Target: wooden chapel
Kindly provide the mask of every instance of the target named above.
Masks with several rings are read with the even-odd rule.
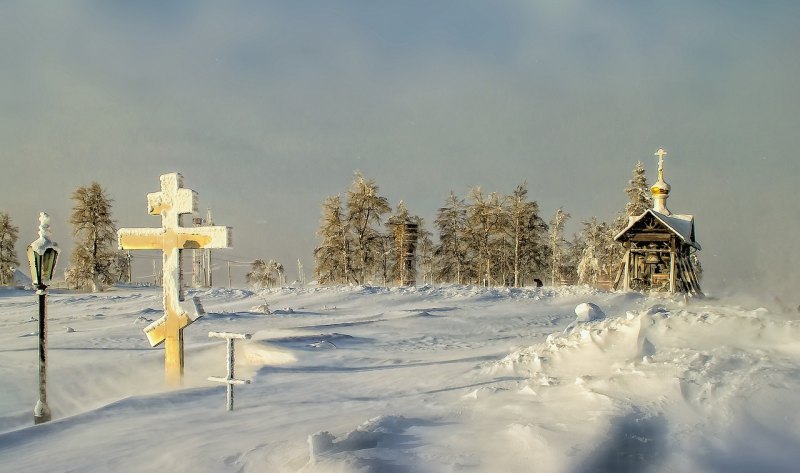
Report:
[[[663,169],[665,150],[659,149],[655,155],[659,157],[658,180],[651,188],[654,206],[638,216],[629,218],[629,224],[613,239],[624,245],[625,251],[620,270],[614,282],[615,289],[702,295],[695,269],[691,259],[691,254],[702,249],[695,236],[695,223],[693,215],[673,214],[665,205],[672,187],[663,180]]]

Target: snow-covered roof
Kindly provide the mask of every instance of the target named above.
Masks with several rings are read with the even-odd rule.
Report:
[[[684,215],[676,214],[666,215],[651,209],[649,209],[637,217],[630,217],[628,225],[614,237],[615,242],[619,240],[637,223],[643,219],[646,215],[650,214],[681,238],[684,242],[700,250],[701,246],[694,238],[694,215]]]
[[[14,281],[15,285],[23,286],[27,285],[31,285],[31,278],[18,268],[14,270]]]

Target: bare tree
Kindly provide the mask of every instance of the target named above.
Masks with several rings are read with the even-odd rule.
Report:
[[[115,254],[116,228],[115,223],[111,217],[112,200],[98,182],[94,182],[88,186],[81,186],[73,192],[72,197],[74,205],[70,220],[73,227],[73,235],[76,239],[75,246],[72,253],[70,267],[67,272],[68,276],[68,283],[73,284],[77,287],[89,287],[94,292],[102,290],[102,284],[113,284],[116,279],[112,270]]]
[[[14,226],[8,214],[0,211],[0,285],[9,285],[14,283],[14,271],[19,263],[16,253],[15,246],[18,239],[18,228]]]

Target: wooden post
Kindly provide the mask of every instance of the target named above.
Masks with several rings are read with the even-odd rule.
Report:
[[[237,384],[249,384],[251,380],[240,380],[235,378],[235,350],[234,341],[237,339],[251,339],[252,334],[241,334],[225,332],[209,332],[209,338],[221,338],[227,340],[227,355],[226,359],[227,363],[227,374],[225,378],[219,377],[209,377],[208,381],[220,382],[226,384],[226,404],[228,412],[234,410],[234,391],[233,386]]]
[[[625,250],[624,272],[623,279],[624,277],[623,288],[624,291],[630,291],[630,279],[631,275],[630,271],[631,249],[631,242],[627,241],[625,244],[626,252]]]
[[[670,239],[670,268],[669,291],[672,294],[674,294],[676,289],[676,251],[675,238],[673,235]]]

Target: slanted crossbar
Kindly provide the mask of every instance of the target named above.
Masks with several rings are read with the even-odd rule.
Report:
[[[162,251],[164,315],[144,330],[148,340],[153,347],[165,344],[165,377],[172,386],[180,386],[183,378],[184,366],[184,351],[183,330],[203,314],[202,306],[195,300],[195,312],[193,316],[179,305],[184,300],[182,288],[181,253],[185,249],[229,248],[232,240],[230,228],[221,226],[185,228],[181,224],[182,215],[194,213],[198,207],[198,197],[195,191],[183,187],[183,177],[176,172],[160,176],[161,191],[148,194],[148,213],[152,215],[160,215],[162,219],[162,228],[123,228],[118,230],[118,244],[120,249],[135,250],[154,249]]]
[[[242,334],[226,332],[209,332],[209,338],[219,338],[227,340],[227,375],[225,378],[219,377],[209,377],[208,381],[218,382],[226,384],[226,390],[227,410],[232,412],[234,405],[234,385],[249,384],[250,380],[235,379],[235,352],[234,341],[241,339],[247,340],[252,338],[252,334]]]

